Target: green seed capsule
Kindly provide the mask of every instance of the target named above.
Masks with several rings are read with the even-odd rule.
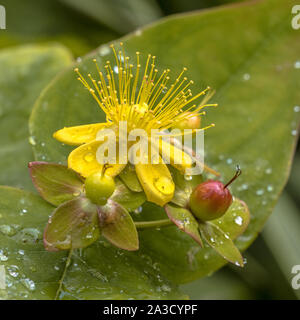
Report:
[[[88,198],[94,203],[98,205],[105,205],[108,199],[113,193],[115,189],[115,183],[113,178],[112,177],[105,174],[102,174],[102,172],[96,172],[87,177],[85,183],[85,190],[87,198]]]

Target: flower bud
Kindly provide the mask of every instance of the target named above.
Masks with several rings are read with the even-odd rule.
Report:
[[[190,197],[189,206],[194,216],[203,221],[213,220],[219,218],[225,214],[232,202],[232,195],[227,187],[241,174],[241,170],[237,167],[237,171],[234,177],[225,185],[219,181],[209,180],[198,185],[193,191]]]
[[[102,173],[103,172],[96,172],[87,177],[85,183],[85,189],[86,197],[88,198],[94,203],[98,205],[105,205],[108,199],[113,193],[115,189],[115,183],[113,178],[112,177]]]
[[[181,120],[181,121],[174,124],[173,128],[180,129],[180,130],[189,129],[198,129],[200,128],[201,120],[200,116],[196,115],[195,115],[191,117],[187,117],[186,119]]]

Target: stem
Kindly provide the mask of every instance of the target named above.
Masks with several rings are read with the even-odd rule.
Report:
[[[137,229],[143,229],[152,228],[163,227],[167,226],[172,225],[172,221],[168,219],[161,219],[163,220],[147,221],[135,222],[135,225]]]
[[[59,286],[55,296],[55,299],[53,300],[58,300],[60,292],[61,292],[64,279],[66,275],[66,273],[71,261],[71,257],[73,252],[73,249],[70,249],[69,252],[63,273],[61,279],[59,281]]]
[[[224,189],[228,187],[233,181],[237,179],[237,177],[241,175],[242,172],[239,166],[240,165],[237,165],[236,170],[236,172],[232,179],[228,182],[227,183],[223,188]]]

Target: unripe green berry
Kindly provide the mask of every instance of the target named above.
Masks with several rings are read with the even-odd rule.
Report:
[[[102,174],[102,172],[96,172],[87,177],[85,181],[85,191],[87,198],[88,198],[94,203],[98,205],[105,205],[108,199],[113,193],[115,189],[115,183],[113,178],[112,177],[105,174]]]

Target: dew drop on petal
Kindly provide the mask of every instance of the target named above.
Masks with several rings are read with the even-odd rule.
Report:
[[[94,159],[94,157],[93,153],[89,152],[91,153],[87,153],[84,157],[84,160],[89,163],[90,161],[91,163]]]
[[[155,178],[154,184],[155,188],[163,194],[165,195],[169,195],[173,193],[174,191],[174,185],[171,179],[163,176],[156,179]]]

